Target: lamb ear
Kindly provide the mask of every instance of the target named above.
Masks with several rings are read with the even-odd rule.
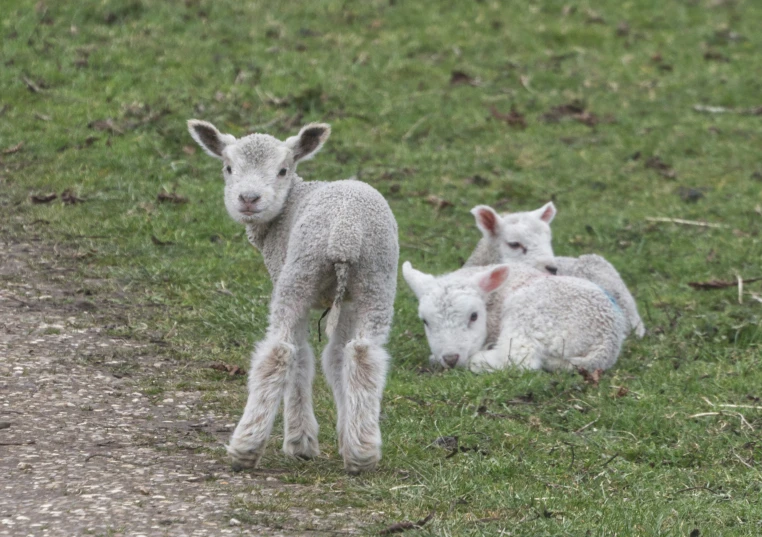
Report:
[[[189,131],[194,140],[197,142],[206,153],[213,157],[221,159],[223,150],[226,146],[235,142],[236,138],[229,134],[223,134],[212,124],[208,122],[194,119],[187,121]]]
[[[555,216],[557,211],[553,203],[554,202],[549,202],[539,209],[533,211],[533,214],[537,216],[541,220],[549,224],[551,223]]]
[[[293,157],[295,162],[311,159],[321,148],[330,135],[331,131],[330,125],[322,123],[310,123],[302,128],[297,136],[290,137],[285,142],[293,152]]]
[[[406,261],[402,267],[403,276],[408,285],[416,296],[419,297],[427,291],[430,285],[434,282],[435,278],[432,276],[419,271],[413,268],[410,262]]]
[[[477,277],[478,286],[485,294],[489,294],[501,287],[507,280],[509,273],[509,267],[506,265],[501,265],[485,273],[480,273]]]
[[[477,226],[486,238],[492,238],[497,236],[499,232],[500,216],[491,207],[484,205],[475,206],[470,212],[475,216]]]

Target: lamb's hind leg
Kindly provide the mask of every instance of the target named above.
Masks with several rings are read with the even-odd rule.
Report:
[[[345,422],[346,411],[345,406],[346,397],[343,376],[344,348],[350,337],[352,329],[354,314],[351,302],[344,302],[341,306],[339,318],[335,328],[322,355],[322,366],[327,380],[332,389],[335,401],[337,413],[337,422],[336,427],[340,453],[343,453]]]
[[[342,368],[342,379],[345,390],[345,418],[342,451],[346,472],[357,473],[374,469],[381,457],[381,437],[379,425],[380,406],[389,360],[389,356],[382,346],[386,342],[393,314],[393,294],[391,300],[361,301],[356,302],[355,330],[352,339],[345,345]],[[361,297],[374,296],[366,292],[358,292],[355,296]]]
[[[270,307],[270,324],[265,339],[258,343],[253,354],[248,382],[249,393],[245,410],[226,449],[233,459],[234,469],[256,466],[263,453],[268,439],[283,395],[289,373],[298,361],[299,343],[305,338],[300,331],[306,324],[312,297],[310,290],[317,288],[314,282],[297,279],[305,273],[295,270],[283,273],[274,291]]]
[[[287,454],[298,458],[307,459],[313,458],[319,455],[318,434],[318,425],[314,415],[312,400],[312,385],[314,377],[314,355],[307,341],[307,329],[305,325],[300,331],[304,334],[287,375],[284,400],[284,434],[283,451]]]

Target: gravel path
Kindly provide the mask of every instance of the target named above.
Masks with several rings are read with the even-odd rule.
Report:
[[[222,535],[302,535],[306,530],[289,530],[288,517],[299,518],[302,527],[309,514],[290,511],[280,529],[258,526],[234,509],[235,500],[274,494],[281,490],[310,493],[309,488],[285,484],[263,472],[234,474],[208,450],[221,448],[234,424],[206,409],[196,392],[163,393],[155,398],[139,390],[140,380],[174,365],[150,346],[108,336],[100,314],[106,306],[74,289],[67,289],[67,269],[55,266],[53,255],[34,244],[14,244],[0,240],[0,365],[0,535],[26,536],[125,535],[217,536]],[[308,535],[322,535],[318,521]]]

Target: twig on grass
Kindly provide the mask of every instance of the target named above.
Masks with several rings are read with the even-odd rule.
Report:
[[[28,77],[26,76],[22,76],[22,80],[29,90],[33,93],[38,93],[42,91],[39,85],[38,85]]]
[[[699,490],[706,490],[713,493],[714,494],[718,494],[718,491],[715,490],[705,485],[704,486],[690,487],[676,491],[676,494],[690,491]]]
[[[600,415],[599,417],[583,426],[575,431],[574,430],[574,434],[578,434],[594,424],[600,419]]]
[[[742,291],[743,284],[753,283],[758,281],[762,281],[762,277],[754,277],[756,278],[739,279],[735,281],[723,280],[712,280],[704,282],[688,282],[688,285],[694,289],[699,290],[707,290],[722,289],[735,286],[739,286]]]
[[[412,135],[415,131],[429,116],[430,115],[425,115],[415,122],[410,128],[402,137],[402,141],[405,141],[412,136]]]
[[[734,452],[733,455],[743,464],[747,467],[751,469],[754,469],[754,467],[743,459],[741,456]]]
[[[693,105],[693,110],[697,112],[708,113],[712,114],[733,113],[743,115],[762,115],[762,106],[751,108],[732,108],[720,106],[715,106],[699,104]]]
[[[744,280],[742,279],[740,275],[736,274],[737,283],[738,289],[738,303],[741,304],[743,303],[743,297],[742,299],[743,291],[743,286]]]
[[[742,408],[749,409],[762,410],[762,406],[745,405],[727,404],[718,404],[717,406],[729,408]]]
[[[713,416],[735,415],[740,419],[742,427],[744,426],[748,427],[751,431],[755,430],[752,425],[748,422],[742,414],[738,412],[718,412],[707,412],[695,414],[687,417],[690,419],[702,417]]]
[[[730,227],[724,224],[712,223],[688,220],[678,218],[658,217],[646,217],[645,220],[647,221],[654,222],[673,223],[685,225],[690,225],[703,227],[718,228],[726,228]]]
[[[20,151],[24,144],[23,140],[15,145],[5,149],[1,151],[3,155],[7,155],[15,153],[19,151]]]

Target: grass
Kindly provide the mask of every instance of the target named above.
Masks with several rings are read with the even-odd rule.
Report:
[[[324,491],[313,498],[284,493],[256,504],[236,503],[256,523],[282,524],[281,514],[294,506],[353,513],[367,531],[436,513],[420,534],[476,535],[628,535],[759,535],[762,522],[760,503],[762,304],[752,296],[760,284],[749,284],[741,304],[735,290],[693,291],[686,282],[761,276],[762,119],[759,115],[699,113],[694,104],[750,109],[762,105],[761,5],[750,0],[658,2],[439,2],[278,2],[95,0],[65,3],[2,0],[0,68],[0,225],[5,235],[67,244],[83,277],[101,277],[136,306],[113,333],[136,338],[172,333],[167,351],[186,366],[168,383],[205,392],[206,401],[236,420],[245,400],[245,381],[205,368],[212,360],[245,366],[251,346],[264,332],[270,285],[261,259],[223,210],[219,166],[196,149],[185,129],[185,119],[198,116],[237,136],[258,129],[286,138],[308,121],[330,121],[334,133],[320,156],[299,168],[305,180],[359,177],[385,194],[400,224],[401,259],[434,274],[454,270],[468,256],[479,235],[468,209],[484,202],[503,210],[535,208],[552,198],[560,210],[553,226],[559,256],[598,252],[618,267],[637,298],[650,335],[641,341],[628,341],[617,366],[594,387],[578,376],[508,371],[487,375],[425,372],[427,349],[412,293],[400,282],[390,351],[394,359],[383,403],[384,458],[378,473],[347,478],[337,454],[332,400],[322,377],[316,381],[316,405],[324,457],[310,463],[291,462],[278,451],[278,427],[262,466],[286,468],[285,479]],[[545,116],[554,107],[578,101],[600,121],[592,127],[567,116],[554,123]],[[711,228],[649,222],[655,216],[715,222],[727,227]],[[526,130],[492,117],[491,108],[506,114],[512,106],[526,117]],[[465,451],[455,454],[431,444],[441,436],[457,436]],[[189,203],[158,203],[160,189],[186,197]],[[51,203],[31,204],[30,195],[52,192],[59,196]],[[85,203],[63,204],[60,197],[68,188]],[[428,199],[432,194],[453,205],[437,209]],[[465,84],[450,84],[455,71],[466,73]]]

